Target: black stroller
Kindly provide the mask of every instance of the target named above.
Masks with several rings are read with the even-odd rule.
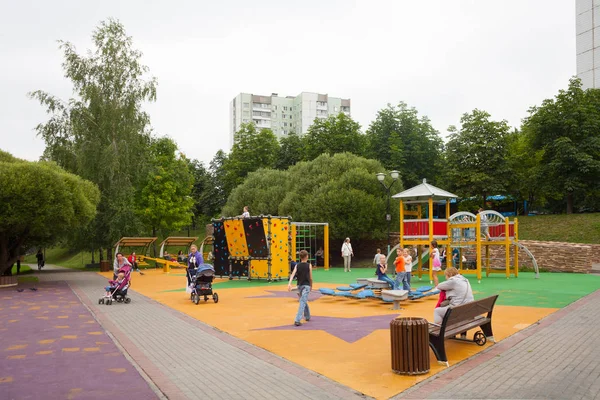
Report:
[[[197,305],[199,302],[201,297],[204,297],[204,301],[208,301],[208,297],[212,296],[214,302],[218,304],[218,294],[212,290],[212,284],[214,277],[215,271],[213,266],[209,264],[202,264],[196,269],[188,269],[187,271],[190,284],[191,294],[190,299]]]

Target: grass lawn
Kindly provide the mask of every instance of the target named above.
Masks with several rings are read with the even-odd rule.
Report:
[[[595,244],[600,243],[600,213],[592,213],[594,214],[549,215],[545,215],[522,217],[518,217],[519,225],[519,239],[526,240],[555,241],[560,242],[583,243]]]
[[[86,264],[91,263],[91,252],[70,252],[69,250],[62,248],[51,248],[45,250],[46,264],[53,264],[68,268],[79,269],[84,269]],[[25,261],[24,262],[37,265],[37,260],[34,254],[25,257]],[[99,255],[95,254],[96,262],[98,262],[97,257]],[[93,271],[95,269],[85,269],[87,270]]]

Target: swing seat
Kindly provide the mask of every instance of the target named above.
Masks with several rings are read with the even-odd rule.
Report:
[[[333,289],[327,288],[320,288],[319,290],[321,294],[326,295],[334,295],[336,293]]]
[[[434,288],[431,286],[422,286],[416,289],[416,290],[421,293],[430,291]]]

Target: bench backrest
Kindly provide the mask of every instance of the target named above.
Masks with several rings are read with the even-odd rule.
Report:
[[[461,322],[470,320],[485,313],[491,312],[498,297],[498,294],[493,296],[488,297],[475,301],[471,302],[455,307],[448,309],[442,323],[443,326],[449,326]]]

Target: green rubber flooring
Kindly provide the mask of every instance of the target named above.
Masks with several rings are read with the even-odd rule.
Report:
[[[483,276],[480,284],[474,276],[468,275],[475,297],[481,298],[495,294],[499,294],[498,304],[506,305],[552,308],[561,308],[591,293],[600,288],[600,276],[568,273],[541,273],[539,279],[535,279],[535,274],[531,272],[520,272],[518,278],[512,277],[508,280],[503,274],[495,274],[488,277]],[[356,268],[345,274],[342,268],[332,268],[328,271],[321,269],[313,271],[313,277],[316,288],[321,283],[339,284],[341,285],[356,282],[356,278],[366,278],[375,277],[375,268]],[[277,286],[285,287],[287,281],[268,282],[264,280],[255,280],[235,279],[230,281],[216,282],[213,287],[221,289],[268,286],[273,287]],[[420,282],[417,277],[413,277],[411,283],[413,288],[430,285],[425,275]],[[180,288],[169,292],[182,292],[186,289]]]

